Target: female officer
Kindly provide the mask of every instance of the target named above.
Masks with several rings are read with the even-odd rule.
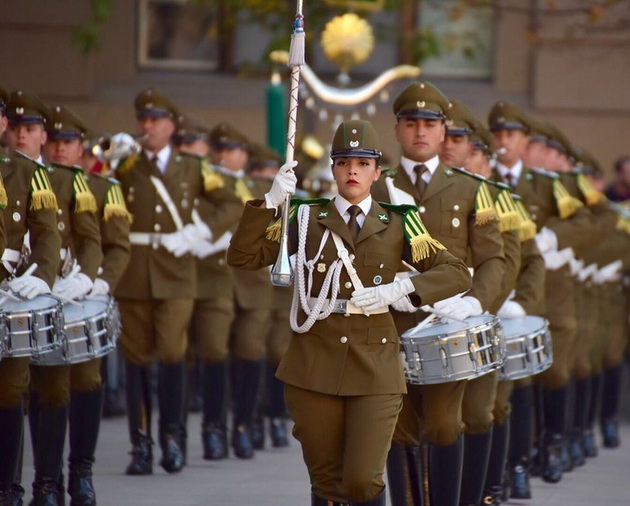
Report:
[[[399,352],[399,340],[388,306],[404,298],[416,306],[430,304],[470,288],[470,276],[465,266],[427,233],[414,206],[383,205],[372,200],[370,189],[381,173],[379,142],[370,122],[355,120],[342,123],[334,135],[331,154],[333,173],[339,193],[333,200],[293,201],[290,250],[296,253],[295,289],[291,313],[292,339],[276,375],[285,383],[285,397],[289,411],[295,423],[294,435],[300,441],[311,481],[313,506],[347,504],[385,505],[383,471],[393,432],[406,388]],[[229,265],[246,269],[257,269],[274,263],[279,250],[277,223],[268,227],[285,195],[295,191],[294,161],[282,167],[264,201],[249,201],[228,252]],[[413,265],[421,275],[394,280],[402,259]]]

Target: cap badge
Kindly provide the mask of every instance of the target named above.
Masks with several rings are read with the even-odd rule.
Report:
[[[17,112],[15,113],[20,115],[24,114],[24,108],[22,107],[18,107],[14,110]]]
[[[449,119],[445,121],[446,126],[448,127],[452,127],[454,125],[454,121],[450,119]]]
[[[152,102],[148,102],[145,104],[145,108],[148,109],[153,108],[154,104]]]
[[[500,116],[502,117],[497,118],[497,122],[501,123],[505,123],[505,117]]]
[[[54,124],[55,131],[56,130],[61,130],[63,126],[64,125],[60,122],[58,122]]]
[[[424,108],[426,104],[425,101],[417,101],[416,105],[420,108]]]
[[[354,148],[358,147],[360,143],[358,142],[360,141],[350,141],[350,146]]]

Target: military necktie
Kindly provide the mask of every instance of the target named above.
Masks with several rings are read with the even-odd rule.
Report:
[[[505,179],[505,181],[510,188],[514,189],[515,187],[516,180],[515,175],[508,171],[506,174]]]
[[[427,185],[422,176],[428,169],[426,165],[422,164],[417,164],[413,169],[416,174],[416,187],[418,190],[420,196],[422,197]]]
[[[361,208],[357,205],[353,205],[348,208],[347,212],[350,214],[350,218],[347,224],[351,234],[353,241],[355,241],[359,233],[361,228],[358,222],[357,218],[362,212]]]

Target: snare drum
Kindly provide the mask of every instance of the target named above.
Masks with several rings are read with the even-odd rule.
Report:
[[[120,329],[111,329],[112,325],[109,313],[112,309],[108,298],[95,298],[80,301],[81,306],[67,303],[63,305],[64,334],[61,348],[54,352],[40,357],[32,362],[38,365],[50,366],[85,362],[105,355],[111,352],[115,346],[115,333]]]
[[[491,314],[466,318],[466,322],[434,323],[420,329],[410,329],[401,335],[401,355],[407,383],[414,384],[429,384],[442,383],[478,377],[500,367],[505,359],[505,342],[499,319]]]
[[[501,380],[516,380],[537,374],[549,368],[553,362],[551,336],[546,319],[536,316],[526,316],[522,318],[502,318],[501,323],[505,334],[507,350],[507,356],[501,372]]]
[[[10,357],[42,356],[58,349],[61,345],[63,331],[62,304],[55,298],[44,294],[31,300],[17,301],[8,300],[3,303],[1,318],[2,334],[2,342],[1,346],[3,356]]]

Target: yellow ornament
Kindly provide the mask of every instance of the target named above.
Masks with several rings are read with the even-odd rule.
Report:
[[[338,65],[344,74],[351,68],[364,62],[368,59],[374,48],[374,37],[371,25],[365,20],[353,13],[349,13],[336,17],[327,23],[323,32],[321,43],[326,57],[332,62]]]

